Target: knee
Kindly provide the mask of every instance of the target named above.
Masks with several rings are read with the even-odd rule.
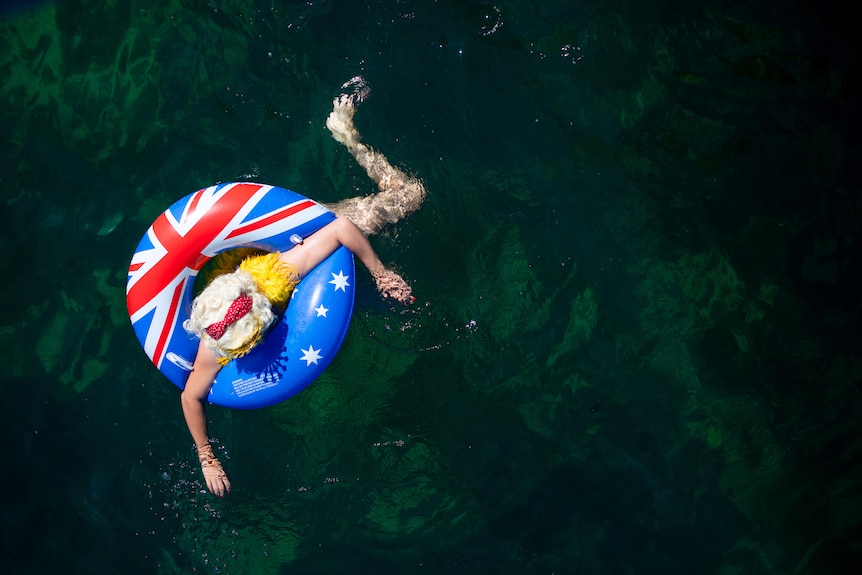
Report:
[[[335,228],[338,237],[342,239],[357,231],[358,229],[355,223],[347,216],[340,214],[332,224]]]

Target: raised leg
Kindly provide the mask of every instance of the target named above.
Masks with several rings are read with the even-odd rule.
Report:
[[[395,223],[417,210],[425,199],[426,190],[420,181],[390,164],[385,156],[363,143],[353,120],[358,104],[369,96],[370,90],[362,77],[354,77],[342,86],[344,93],[333,100],[333,110],[327,119],[326,125],[335,140],[343,144],[371,179],[377,184],[379,192],[368,196],[350,198],[328,206],[332,211],[353,221],[360,230],[367,235],[377,233],[386,225]]]

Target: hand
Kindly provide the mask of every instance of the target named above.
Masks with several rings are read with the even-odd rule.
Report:
[[[384,269],[383,271],[375,276],[377,288],[383,297],[393,299],[403,304],[409,304],[415,302],[415,297],[412,296],[412,289],[402,277],[393,271]]]
[[[230,492],[230,482],[220,462],[215,456],[211,445],[208,443],[205,445],[197,448],[198,456],[201,466],[203,474],[208,490],[219,497],[224,497],[225,494]]]

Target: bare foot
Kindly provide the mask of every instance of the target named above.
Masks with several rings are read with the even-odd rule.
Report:
[[[362,102],[370,96],[370,88],[361,76],[355,76],[341,86],[342,94],[333,99],[333,110],[327,118],[326,125],[335,140],[350,148],[354,148],[359,144],[360,136],[354,124],[353,120],[356,110],[356,106]]]
[[[362,76],[354,76],[343,84],[340,88],[343,94],[349,95],[354,101],[354,105],[357,105],[367,99],[370,95],[371,91],[370,87]]]

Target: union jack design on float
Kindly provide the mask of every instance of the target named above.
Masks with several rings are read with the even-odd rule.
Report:
[[[267,185],[252,183],[228,183],[202,189],[178,201],[156,219],[142,239],[130,263],[127,285],[127,308],[136,335],[152,363],[178,386],[183,388],[198,345],[197,339],[189,336],[180,325],[190,312],[195,277],[206,262],[221,251],[241,247],[252,247],[270,251],[285,251],[293,246],[289,237],[295,233],[304,238],[333,220],[336,216],[319,204],[291,191]]]

